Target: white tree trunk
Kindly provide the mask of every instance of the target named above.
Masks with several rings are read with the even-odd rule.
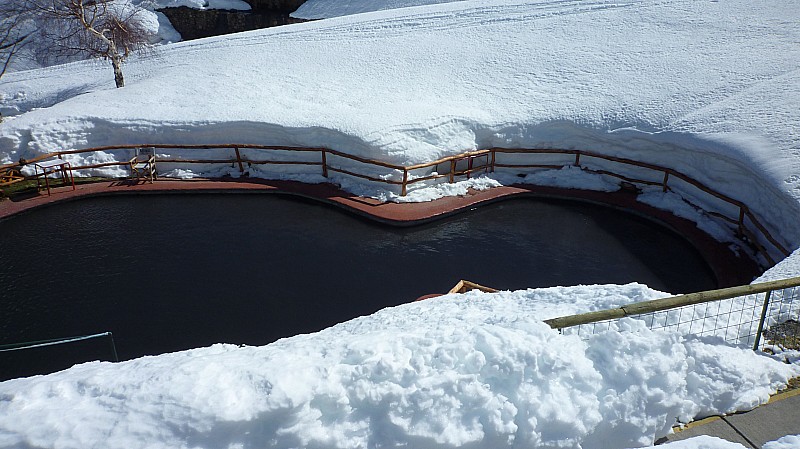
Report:
[[[124,78],[123,73],[121,67],[121,62],[122,64],[121,58],[117,55],[112,55],[111,60],[114,72],[116,87],[119,88],[124,87]]]

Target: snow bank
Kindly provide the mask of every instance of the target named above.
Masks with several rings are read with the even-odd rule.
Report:
[[[668,449],[747,449],[746,447],[738,443],[731,442],[717,437],[703,435],[680,441],[671,442],[658,446],[659,448]]]
[[[795,449],[800,447],[800,435],[787,435],[775,441],[766,443],[761,449]]]
[[[699,2],[687,0],[619,2],[547,2],[536,0],[454,2],[374,12],[162,46],[152,55],[133,58],[125,65],[127,87],[114,90],[111,71],[105,62],[86,62],[6,75],[0,83],[0,110],[7,118],[0,131],[0,164],[50,151],[112,144],[232,142],[326,147],[399,164],[426,162],[470,149],[494,146],[578,148],[672,167],[748,205],[788,248],[800,246],[800,228],[794,225],[800,210],[800,160],[796,157],[800,136],[789,124],[800,122],[800,72],[797,68],[800,10],[778,0],[756,5],[749,1]],[[675,184],[676,191],[687,198],[697,196],[691,187]],[[203,167],[171,167],[201,175],[213,172]],[[694,203],[715,210],[722,207],[707,197]],[[608,162],[586,159],[590,168],[610,169]],[[308,173],[288,173],[284,171],[255,173],[265,177]],[[421,198],[451,193],[441,186],[426,186],[440,191]],[[397,195],[391,188],[375,195]],[[81,156],[72,157],[74,163],[86,162]],[[347,188],[358,189],[351,178]]]
[[[800,366],[787,365],[750,351],[725,346],[718,341],[648,331],[638,321],[622,320],[618,329],[597,335],[587,341],[557,333],[538,319],[559,313],[569,289],[545,289],[495,295],[472,292],[390,308],[313,334],[293,337],[260,348],[222,345],[118,363],[87,363],[52,375],[0,382],[0,447],[22,446],[80,448],[101,444],[107,448],[172,447],[378,447],[405,445],[416,447],[641,447],[668,433],[676,418],[682,421],[713,413],[748,409],[766,401],[769,394],[800,373]],[[590,299],[591,286],[577,288],[579,307],[594,307],[658,294],[641,286],[597,286],[597,299]]]

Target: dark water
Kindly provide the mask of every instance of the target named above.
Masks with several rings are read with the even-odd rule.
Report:
[[[715,288],[713,276],[696,251],[678,236],[648,221],[611,209],[581,203],[518,199],[480,208],[439,222],[411,228],[395,228],[374,224],[324,205],[265,195],[161,195],[87,199],[43,209],[0,223],[0,344],[82,335],[112,331],[121,359],[203,346],[219,342],[259,345],[287,336],[314,331],[389,306],[409,302],[422,295],[447,291],[461,278],[502,289],[584,284],[641,282],[661,290],[677,293]],[[78,344],[0,354],[0,379],[61,369],[79,361],[112,358],[108,340],[100,339]]]

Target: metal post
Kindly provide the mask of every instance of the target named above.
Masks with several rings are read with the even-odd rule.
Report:
[[[758,350],[766,316],[772,291],[766,291],[765,298],[759,323],[753,348],[754,352]]]
[[[117,352],[115,345],[113,334],[111,332],[107,332],[107,334],[110,338],[112,352],[114,357],[114,362],[119,362],[119,360]]]

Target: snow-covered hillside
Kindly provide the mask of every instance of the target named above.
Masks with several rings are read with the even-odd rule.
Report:
[[[291,14],[292,17],[311,20],[338,17],[369,12],[395,9],[460,1],[461,0],[387,0],[381,1],[359,0],[342,1],[330,0],[308,0]]]
[[[114,90],[110,68],[100,60],[7,75],[0,84],[1,113],[8,118],[0,130],[0,162],[14,161],[47,151],[122,143],[194,143],[229,142],[321,146],[398,163],[418,163],[470,149],[490,146],[579,148],[628,157],[675,168],[749,205],[790,249],[800,245],[800,228],[794,226],[800,194],[800,82],[799,10],[786,2],[772,1],[757,5],[747,1],[699,2],[693,0],[560,2],[495,0],[459,2],[375,12],[163,46],[153,55],[130,60],[125,67],[128,87]]]
[[[800,9],[790,2],[665,0],[615,1],[470,0],[367,13],[163,46],[150,55],[133,58],[125,65],[127,87],[116,90],[108,62],[90,61],[8,74],[0,82],[0,164],[59,150],[118,144],[171,143],[243,143],[320,146],[400,164],[423,162],[471,149],[491,146],[577,148],[673,167],[732,197],[744,201],[791,250],[800,246],[800,19]],[[586,342],[552,331],[541,319],[657,296],[642,286],[599,287],[445,297],[390,309],[315,334],[294,337],[260,348],[223,345],[119,363],[89,363],[54,375],[0,382],[0,447],[381,447],[405,445],[411,447],[619,447],[648,445],[677,420],[754,407],[800,370],[752,351],[731,348],[718,340],[647,331],[631,320]],[[779,277],[800,274],[800,251],[777,267]],[[187,165],[174,173],[222,173]],[[98,154],[93,163],[121,158],[119,154]],[[86,155],[69,157],[76,165],[89,162]],[[285,170],[261,176],[288,176]],[[361,189],[350,180],[346,188]]]

